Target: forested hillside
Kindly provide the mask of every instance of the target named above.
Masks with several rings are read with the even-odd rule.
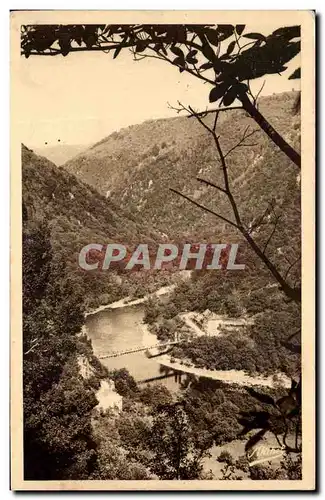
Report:
[[[174,187],[196,202],[234,221],[232,209],[225,195],[212,187],[197,181],[197,176],[223,187],[223,179],[217,152],[213,140],[202,125],[194,118],[179,117],[173,119],[152,121],[127,128],[104,139],[84,153],[66,164],[64,168],[75,173],[78,177],[95,186],[111,200],[122,200],[124,206],[131,209],[137,220],[152,225],[176,241],[240,243],[241,260],[246,266],[244,271],[223,271],[195,272],[191,281],[180,286],[164,307],[159,309],[156,331],[173,335],[179,311],[208,310],[231,316],[256,315],[256,326],[248,328],[248,334],[254,339],[256,354],[248,349],[235,366],[252,371],[273,371],[280,370],[291,372],[297,370],[297,355],[287,351],[283,345],[289,335],[300,329],[300,306],[287,302],[270,272],[233,227],[185,200],[168,188]],[[244,223],[268,257],[293,287],[300,287],[300,174],[288,157],[282,153],[243,111],[233,111],[222,114],[217,130],[223,150],[227,157],[228,173],[231,189]],[[300,145],[300,119],[294,110],[297,94],[292,92],[265,97],[260,100],[260,108],[271,124],[299,151]],[[239,341],[233,338],[219,350],[218,341],[201,339],[187,347],[175,349],[179,356],[188,356],[194,364],[199,360],[201,366],[231,368],[234,361],[233,351],[238,349]],[[255,132],[234,149],[246,132]],[[151,317],[155,314],[150,304],[148,311]],[[206,124],[211,121],[208,114]]]
[[[243,389],[208,380],[188,380],[178,395],[170,393],[164,386],[139,387],[125,369],[108,373],[93,356],[91,345],[79,333],[83,323],[83,298],[69,281],[67,267],[54,267],[49,228],[46,223],[28,223],[25,214],[23,236],[23,323],[24,427],[24,478],[28,480],[129,479],[212,479],[212,474],[203,466],[212,444],[224,444],[235,439],[242,427],[237,420],[241,412],[267,412],[268,405],[257,401]],[[113,408],[104,412],[95,409],[98,402],[95,395],[101,377],[109,377],[114,381],[117,392],[124,398],[121,412]],[[94,370],[95,376],[85,379],[81,374],[77,362],[80,355],[86,356]],[[245,466],[247,478],[253,473],[263,473],[263,467],[248,469],[247,460],[243,459],[241,467]],[[273,396],[283,396],[283,389],[267,391]],[[290,478],[290,470],[280,470]]]
[[[170,187],[178,188],[199,202],[203,202],[212,208],[217,207],[226,217],[230,212],[220,194],[196,181],[197,175],[218,184],[222,176],[218,168],[217,154],[212,140],[196,119],[183,116],[177,118],[147,121],[142,124],[128,127],[112,134],[65,164],[64,168],[85,182],[95,187],[103,194],[129,208],[138,220],[149,222],[165,232],[171,238],[176,236],[194,238],[217,236],[225,229],[210,216],[193,207],[170,191]],[[256,216],[256,209],[262,210],[273,195],[280,205],[285,201],[289,188],[296,183],[297,172],[283,153],[274,146],[266,135],[244,111],[230,111],[219,117],[218,130],[223,148],[226,152],[239,141],[247,127],[257,131],[240,147],[229,153],[230,175],[234,193],[239,199],[247,224]],[[260,108],[272,125],[295,147],[299,150],[299,117],[291,114],[297,95],[296,91],[265,97],[260,100]],[[209,114],[205,121],[209,123],[214,119]]]
[[[148,273],[140,277],[135,273],[131,273],[122,281],[116,271],[85,271],[78,266],[78,255],[83,246],[92,243],[106,244],[115,242],[124,244],[131,247],[141,242],[154,242],[158,235],[136,221],[131,214],[127,213],[112,201],[107,199],[90,186],[85,184],[73,175],[58,167],[45,158],[36,155],[26,147],[22,145],[22,165],[23,205],[27,215],[27,225],[39,221],[46,220],[48,224],[53,254],[53,265],[60,266],[63,262],[67,267],[68,271],[67,275],[69,280],[84,297],[86,306],[93,306],[114,301],[122,296],[137,293],[137,289],[141,292],[141,285],[146,281],[144,288],[152,288],[155,277]]]
[[[173,240],[200,242],[204,241],[221,242],[240,241],[238,233],[229,225],[185,200],[169,189],[175,188],[195,201],[231,220],[233,216],[231,206],[223,193],[197,180],[197,176],[223,187],[223,180],[217,153],[213,140],[201,124],[194,118],[179,117],[171,119],[151,121],[116,132],[64,165],[65,169],[96,188],[109,199],[130,210],[137,222],[141,222],[157,229]],[[300,176],[295,166],[269,139],[243,111],[233,111],[222,114],[217,130],[223,150],[227,155],[228,173],[231,189],[244,223],[253,229],[257,221],[265,214],[265,219],[253,234],[262,245],[267,241],[276,219],[277,226],[267,249],[269,255],[285,273],[289,262],[295,260],[300,250]],[[260,108],[274,127],[298,150],[300,146],[299,116],[293,111],[297,93],[291,92],[261,98]],[[246,132],[257,131],[239,146],[232,150]],[[209,122],[213,118],[204,118]]]

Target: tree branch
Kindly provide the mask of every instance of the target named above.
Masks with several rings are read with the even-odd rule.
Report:
[[[189,111],[192,115],[196,117],[200,124],[212,135],[220,160],[224,178],[224,188],[220,188],[227,196],[233,211],[236,223],[226,220],[226,222],[231,223],[232,226],[237,228],[246,240],[255,253],[267,267],[280,286],[281,290],[287,295],[289,299],[297,302],[301,302],[301,290],[299,289],[293,288],[289,285],[273,263],[270,261],[263,251],[252,237],[249,230],[246,229],[243,223],[235,200],[230,188],[227,166],[225,156],[223,153],[220,142],[215,130],[219,114],[217,111],[213,128],[212,130],[190,106],[187,108],[179,102],[181,109]],[[176,192],[188,200],[204,210],[224,220],[225,218],[201,205],[195,202],[188,197],[174,190]]]
[[[243,93],[238,96],[238,98],[242,103],[244,108],[262,129],[277,146],[295,163],[298,168],[301,168],[301,157],[285,140],[270,124],[266,119],[257,109],[251,102],[248,97],[246,93]]]
[[[276,230],[277,225],[279,220],[280,220],[281,216],[276,216],[276,220],[275,218],[273,229],[270,234],[269,237],[266,242],[263,249],[263,250],[264,255],[270,242]]]
[[[222,192],[222,193],[227,194],[227,191],[219,186],[207,180],[197,177],[197,179],[198,181],[203,183],[216,189]]]
[[[184,194],[173,188],[169,188],[170,190],[171,191],[177,194],[193,204],[199,208],[219,218],[225,222],[225,223],[229,224],[237,229],[239,229],[237,225],[233,222],[208,208],[195,201]]]
[[[287,270],[285,275],[285,279],[286,279],[291,269],[300,261],[301,257],[300,255],[295,261],[291,263]]]
[[[251,147],[254,145],[250,144],[243,144],[245,140],[253,135],[259,131],[258,129],[254,130],[248,134],[247,133],[249,127],[248,125],[244,132],[243,136],[238,143],[231,148],[229,148],[231,149],[224,154],[224,158],[225,158],[234,150],[239,147]]]
[[[236,110],[242,110],[244,109],[243,106],[234,106],[232,107],[220,107],[215,109],[198,112],[194,115],[190,114],[188,117],[188,118],[192,118],[197,116],[201,116],[204,117],[208,115],[209,114],[215,113],[220,111],[220,112]]]
[[[300,168],[301,162],[300,156],[268,122],[256,107],[263,85],[255,98],[250,89],[249,83],[251,79],[256,78],[256,71],[255,64],[249,64],[257,57],[262,56],[269,47],[273,48],[272,44],[274,32],[264,40],[267,47],[258,48],[256,40],[250,41],[243,45],[239,43],[241,36],[237,34],[235,30],[225,38],[234,37],[233,43],[237,45],[238,51],[232,54],[225,51],[220,57],[220,52],[223,44],[218,41],[218,25],[182,25],[182,35],[170,34],[167,29],[165,34],[156,30],[156,25],[122,25],[116,26],[108,25],[102,30],[99,25],[94,25],[94,43],[86,40],[68,27],[67,33],[64,33],[64,25],[50,25],[46,26],[30,25],[28,29],[22,29],[21,40],[21,54],[27,57],[31,55],[55,56],[61,54],[65,56],[72,52],[97,51],[107,52],[116,49],[115,58],[121,49],[134,47],[142,53],[145,49],[155,51],[158,58],[174,65],[175,57],[168,56],[168,51],[171,47],[186,48],[187,52],[176,64],[180,69],[215,87],[220,83],[238,84],[242,73],[241,67],[246,64],[248,86],[241,85],[237,98],[241,102],[242,106],[283,152]],[[195,62],[190,62],[185,59],[194,48],[207,62],[207,67],[203,69],[197,67]],[[283,50],[291,44],[291,39],[300,35],[292,33],[288,39],[284,36],[280,39],[283,43],[275,51],[275,62],[280,63]],[[274,72],[274,64],[266,62],[265,67],[261,72],[262,77]],[[292,56],[288,55],[288,62],[299,52],[298,42],[294,42],[295,46]],[[211,31],[215,31],[217,44],[210,42]],[[215,73],[211,79],[203,75],[210,69]],[[278,72],[282,73],[284,67],[280,66]],[[63,39],[65,34],[69,36],[68,40]],[[221,102],[225,96],[220,96]],[[56,43],[58,48],[53,48]],[[223,61],[221,56],[226,56]]]

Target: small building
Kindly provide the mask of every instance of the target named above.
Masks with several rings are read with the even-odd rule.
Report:
[[[106,410],[110,408],[117,408],[118,410],[122,410],[122,404],[123,398],[116,392],[115,387],[114,381],[110,380],[102,380],[100,387],[96,394],[96,398],[97,398],[99,402],[96,408],[99,409]]]

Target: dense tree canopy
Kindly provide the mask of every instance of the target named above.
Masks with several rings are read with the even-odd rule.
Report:
[[[80,330],[83,323],[82,301],[76,292],[72,291],[64,275],[64,266],[59,270],[52,267],[52,254],[47,223],[43,223],[26,226],[23,233],[23,329],[24,427],[24,471],[26,480],[77,479],[87,478],[96,465],[96,446],[93,440],[90,419],[91,413],[97,402],[93,388],[86,385],[79,372],[77,358],[79,340],[76,335]]]

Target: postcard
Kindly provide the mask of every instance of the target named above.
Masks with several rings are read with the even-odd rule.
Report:
[[[175,490],[315,490],[315,13],[311,11],[43,11],[11,11],[11,489],[16,490]]]

